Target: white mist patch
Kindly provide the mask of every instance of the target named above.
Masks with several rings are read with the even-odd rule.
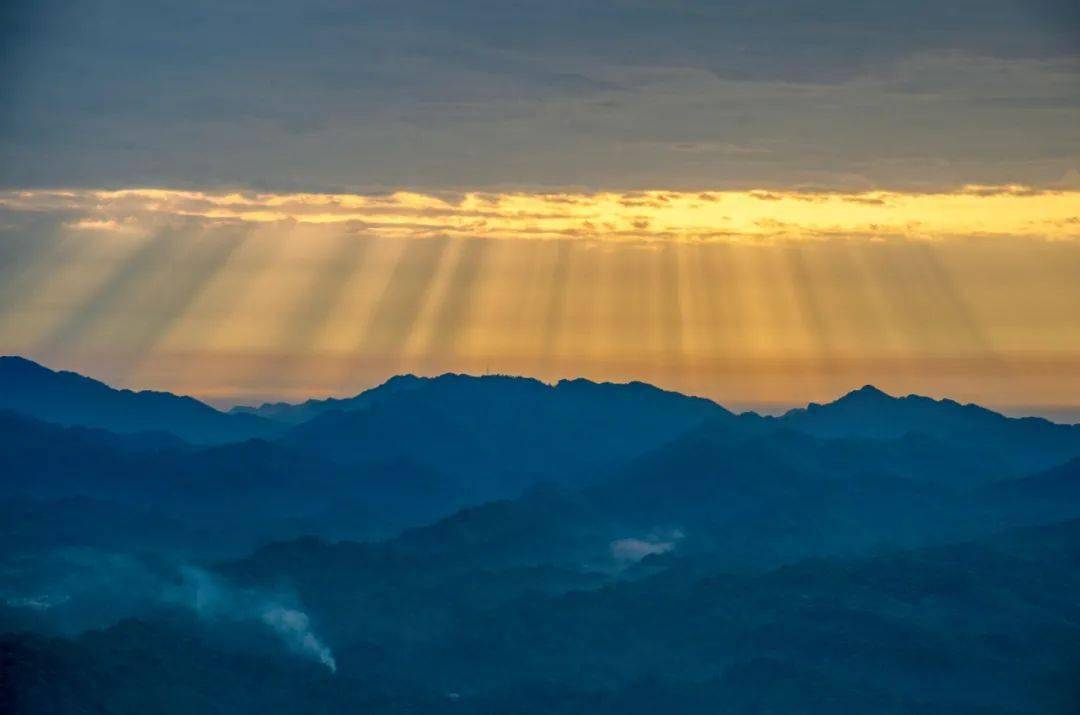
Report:
[[[257,620],[269,627],[293,651],[321,663],[333,673],[337,671],[336,661],[331,650],[311,631],[309,615],[287,603],[288,599],[258,591],[231,587],[212,575],[199,569],[186,567],[182,570],[185,588],[182,600],[202,617],[238,620]]]
[[[676,529],[664,532],[655,532],[641,538],[633,537],[618,539],[611,542],[609,546],[611,554],[616,561],[624,564],[635,563],[650,555],[662,554],[672,550],[684,536],[681,530]]]

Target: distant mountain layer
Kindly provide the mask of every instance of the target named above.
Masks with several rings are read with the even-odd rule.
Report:
[[[84,496],[210,515],[243,508],[266,518],[292,518],[321,534],[379,533],[447,515],[457,508],[515,496],[546,481],[580,493],[592,521],[639,529],[692,528],[711,544],[728,528],[751,540],[754,514],[774,515],[757,533],[815,544],[807,514],[829,500],[834,539],[849,518],[845,533],[867,535],[903,525],[901,502],[932,520],[934,507],[949,504],[958,526],[978,517],[978,509],[956,510],[958,494],[999,481],[1026,477],[1080,456],[1080,428],[1032,418],[1011,419],[977,406],[915,396],[896,398],[867,386],[826,405],[812,405],[777,418],[733,414],[709,400],[664,391],[642,383],[616,384],[571,380],[549,385],[533,379],[496,376],[398,377],[352,398],[262,409],[285,423],[254,414],[224,414],[186,396],[118,390],[72,373],[55,372],[20,358],[1,358],[0,403],[19,412],[1,416],[7,450],[0,458],[9,476],[0,488],[44,499]],[[365,531],[347,523],[361,512],[382,527]],[[63,425],[88,425],[61,430],[19,417],[20,413]],[[210,449],[191,448],[172,435],[219,445]],[[977,506],[1008,500],[980,491]],[[1035,514],[1044,509],[1033,496],[1026,498]],[[242,442],[254,432],[269,438]],[[311,522],[321,513],[327,524]]]
[[[220,443],[272,434],[274,423],[252,415],[228,415],[190,397],[184,397],[165,392],[118,390],[98,381],[70,372],[55,372],[22,357],[0,357],[0,409],[9,409],[57,424],[96,427],[124,433],[159,431],[168,432],[191,442]]]
[[[1055,424],[1039,418],[1009,418],[978,406],[916,396],[892,397],[868,385],[825,405],[812,404],[777,418],[765,418],[749,413],[737,417],[712,401],[666,391],[641,383],[617,384],[568,379],[551,385],[523,377],[447,375],[436,377],[399,376],[351,398],[308,401],[294,406],[281,403],[223,413],[193,399],[164,393],[115,390],[102,383],[68,372],[55,372],[22,358],[0,358],[0,406],[58,424],[101,428],[118,432],[167,432],[195,443],[222,443],[257,437],[276,439],[304,453],[344,463],[406,459],[468,480],[479,496],[509,495],[540,480],[576,484],[658,447],[707,422],[748,434],[785,429],[825,438],[857,438],[890,442],[904,437],[937,451],[932,442],[961,446],[976,463],[995,462],[1000,476],[1021,476],[1080,455],[1080,426]]]
[[[548,385],[532,379],[495,376],[444,375],[436,378],[400,377],[347,402],[362,408],[328,411],[292,429],[281,439],[286,445],[345,462],[361,459],[406,457],[469,480],[479,490],[493,496],[512,494],[537,481],[580,483],[632,457],[659,446],[708,419],[735,421],[735,416],[711,401],[661,390],[643,383],[615,384],[577,380]]]
[[[962,405],[949,399],[937,400],[916,395],[893,397],[871,386],[866,386],[826,405],[812,404],[805,408],[792,410],[775,421],[789,428],[822,437],[862,437],[893,439],[911,433],[920,433],[991,451],[1004,461],[1007,468],[1023,471],[1049,467],[1080,453],[1080,425],[1063,425],[1039,418],[1010,418],[974,404]]]
[[[343,412],[366,408],[378,400],[425,386],[431,379],[411,375],[400,375],[391,378],[381,385],[351,397],[341,398],[313,399],[297,404],[283,402],[273,403],[265,403],[257,407],[251,406],[235,406],[229,412],[240,414],[250,414],[293,425],[300,424],[325,413],[339,411]]]

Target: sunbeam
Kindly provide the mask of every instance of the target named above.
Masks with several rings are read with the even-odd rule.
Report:
[[[389,366],[401,367],[405,358],[403,351],[418,326],[418,320],[450,244],[447,238],[413,239],[404,248],[391,275],[375,305],[372,316],[357,347],[360,354]]]
[[[683,299],[684,277],[679,259],[680,246],[665,243],[659,250],[659,255],[651,262],[650,287],[652,302],[650,313],[657,327],[654,332],[659,335],[658,358],[661,373],[667,384],[681,386],[685,375],[686,348],[684,339],[685,331],[685,316]]]
[[[105,276],[93,293],[79,302],[78,307],[68,313],[62,321],[43,336],[35,347],[36,352],[47,355],[74,351],[85,346],[85,341],[102,337],[100,331],[119,330],[127,323],[115,320],[115,315],[137,312],[141,306],[128,301],[140,289],[160,285],[163,274],[168,271],[170,262],[186,248],[185,237],[171,231],[144,239]],[[141,320],[135,315],[131,315],[132,320]]]
[[[565,327],[569,296],[568,291],[568,281],[575,259],[575,247],[565,241],[558,241],[550,245],[554,258],[549,277],[544,286],[540,289],[540,293],[546,297],[546,304],[542,315],[543,325],[540,339],[542,352],[548,365],[549,372],[559,364],[563,355],[563,339],[565,335]]]
[[[803,324],[803,332],[813,351],[813,356],[819,367],[818,371],[819,383],[823,389],[829,387],[828,379],[837,369],[836,341],[832,323],[821,295],[822,289],[819,278],[809,264],[807,254],[801,247],[788,245],[779,249],[787,265],[787,276],[784,282],[790,287],[795,309],[800,316]]]
[[[424,355],[423,368],[425,372],[437,372],[439,367],[464,356],[470,347],[474,334],[473,318],[477,308],[478,296],[486,280],[485,267],[490,249],[489,242],[479,239],[464,239],[457,252],[452,271],[447,281],[446,289],[432,318],[430,331],[423,351]]]
[[[250,235],[249,227],[237,227],[233,234],[202,236],[191,239],[196,244],[169,267],[177,274],[176,278],[148,288],[137,300],[148,313],[148,319],[137,324],[123,337],[123,342],[133,354],[140,357],[133,371],[150,358],[158,345],[178,322],[183,320],[191,306],[215,279],[226,271],[231,258],[244,246]]]

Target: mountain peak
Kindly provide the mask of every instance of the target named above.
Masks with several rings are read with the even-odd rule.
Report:
[[[7,371],[15,370],[41,372],[53,372],[46,367],[26,358],[20,356],[10,355],[0,356],[0,370]]]
[[[866,401],[878,401],[896,399],[890,395],[872,385],[868,384],[848,393],[836,402],[853,400]]]

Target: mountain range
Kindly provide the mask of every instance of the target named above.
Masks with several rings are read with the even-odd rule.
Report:
[[[1080,707],[1080,617],[1075,598],[1080,562],[1080,426],[1010,418],[978,406],[917,396],[893,397],[870,386],[776,417],[733,413],[711,401],[636,383],[557,382],[502,376],[399,376],[354,397],[220,411],[186,396],[123,390],[13,357],[0,359],[0,710],[6,712],[447,712],[868,712],[1065,713]]]

